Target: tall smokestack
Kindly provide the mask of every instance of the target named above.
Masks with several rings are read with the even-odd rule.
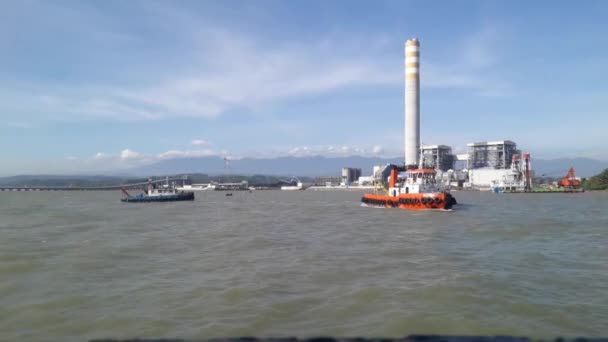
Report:
[[[419,159],[420,141],[420,137],[419,88],[419,72],[420,66],[419,62],[420,52],[419,53],[420,45],[419,40],[415,38],[405,41],[405,162],[406,166],[418,165]]]

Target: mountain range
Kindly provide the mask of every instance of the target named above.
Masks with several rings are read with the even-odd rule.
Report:
[[[403,157],[385,158],[355,156],[345,157],[333,157],[313,156],[311,157],[282,157],[265,159],[245,158],[229,161],[226,165],[222,158],[214,157],[187,158],[166,160],[127,171],[127,173],[139,176],[175,174],[198,172],[212,175],[217,174],[257,174],[291,176],[326,176],[339,175],[343,167],[349,167],[362,168],[362,175],[370,175],[374,165],[384,165],[388,163],[403,164]],[[601,161],[588,158],[563,158],[559,159],[532,159],[532,167],[535,171],[537,176],[560,177],[566,174],[570,167],[575,167],[577,176],[582,177],[589,177],[597,174],[608,167],[608,161]]]
[[[107,172],[106,176],[86,175],[24,175],[8,177],[0,177],[0,186],[5,185],[27,184],[31,186],[38,185],[53,185],[60,186],[76,183],[82,186],[93,186],[101,184],[113,184],[128,183],[131,179],[152,176],[199,173],[209,175],[267,175],[287,177],[293,176],[302,177],[331,176],[339,176],[343,167],[349,167],[362,168],[362,175],[371,175],[373,165],[384,165],[388,163],[402,164],[403,159],[399,157],[391,158],[380,158],[356,156],[344,157],[325,157],[321,156],[303,157],[283,157],[263,159],[246,158],[231,160],[226,164],[222,158],[216,156],[212,157],[186,158],[165,160],[152,164],[118,172]],[[537,177],[547,177],[558,178],[564,176],[570,167],[575,167],[577,177],[590,177],[599,173],[608,168],[608,161],[602,161],[586,158],[561,158],[559,159],[532,159],[532,165]]]

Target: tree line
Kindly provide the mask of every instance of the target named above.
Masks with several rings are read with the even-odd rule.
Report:
[[[605,169],[605,170],[598,174],[587,179],[583,179],[583,188],[587,190],[607,190],[608,188],[608,169]]]

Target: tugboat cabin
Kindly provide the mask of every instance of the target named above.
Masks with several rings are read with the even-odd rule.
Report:
[[[398,174],[396,172],[391,172],[391,176],[389,182],[389,195],[394,196],[399,196],[399,194],[409,194],[426,193],[440,191],[438,188],[436,178],[436,171],[433,169],[418,168],[420,169],[410,169]]]

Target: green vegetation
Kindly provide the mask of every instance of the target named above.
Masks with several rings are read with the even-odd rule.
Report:
[[[583,182],[583,187],[587,190],[607,190],[608,188],[608,169],[606,169],[599,174],[592,177],[588,179],[584,179]]]

